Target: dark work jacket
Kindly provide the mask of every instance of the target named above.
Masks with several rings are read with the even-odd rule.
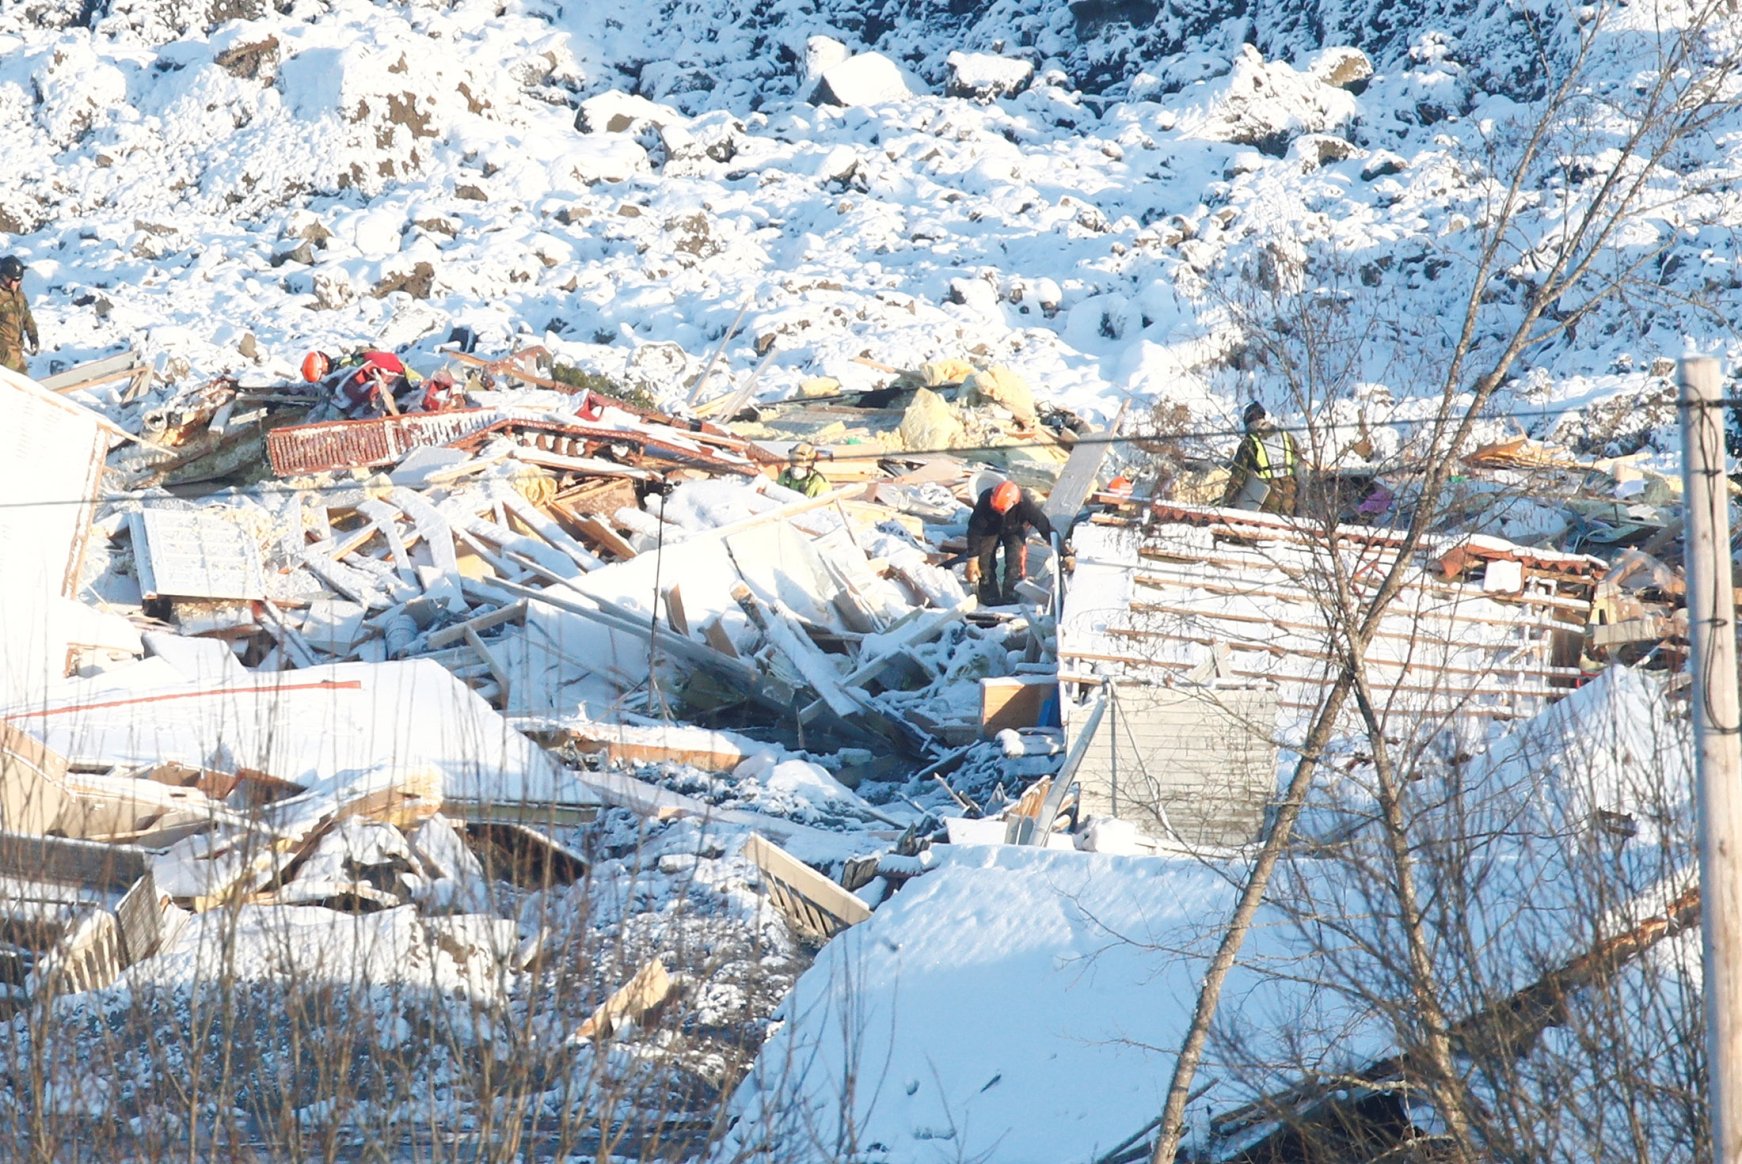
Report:
[[[1006,513],[1000,514],[993,510],[991,504],[992,488],[981,493],[970,517],[967,530],[967,554],[971,557],[978,556],[1006,539],[1021,541],[1026,537],[1027,528],[1032,527],[1049,541],[1053,533],[1053,527],[1042,510],[1024,494],[1023,498]]]

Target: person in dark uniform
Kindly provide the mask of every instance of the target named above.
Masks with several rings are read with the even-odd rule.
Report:
[[[16,256],[8,255],[0,259],[0,364],[16,372],[27,374],[26,354],[36,354],[40,348],[37,326],[22,290],[21,282],[26,268]]]
[[[1027,536],[1033,531],[1050,540],[1054,528],[1043,511],[1013,482],[1004,481],[981,492],[968,522],[966,580],[977,587],[980,601],[987,605],[1010,604],[1016,602],[1016,585],[1025,576]],[[998,580],[996,558],[1000,547],[1003,551],[1004,565],[1002,584]]]

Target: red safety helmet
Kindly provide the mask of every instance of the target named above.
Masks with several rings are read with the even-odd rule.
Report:
[[[1006,513],[1017,505],[1021,499],[1021,489],[1012,481],[1003,481],[993,489],[990,501],[991,508],[997,513],[1002,514]]]
[[[330,371],[331,365],[330,359],[325,353],[318,351],[311,351],[304,358],[301,365],[301,372],[304,380],[312,383],[320,380]]]

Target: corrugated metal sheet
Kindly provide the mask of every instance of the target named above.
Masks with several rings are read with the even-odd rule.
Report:
[[[469,409],[287,426],[272,430],[267,437],[267,455],[275,475],[292,476],[345,468],[364,468],[395,463],[415,448],[447,445],[480,435],[504,422],[501,413],[493,409]]]

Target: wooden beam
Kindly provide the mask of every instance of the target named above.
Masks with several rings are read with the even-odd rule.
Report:
[[[869,919],[872,910],[863,901],[758,834],[752,833],[744,845],[743,853],[762,873],[770,899],[792,927],[802,935],[820,943],[826,942],[842,930]]]
[[[661,958],[656,957],[640,969],[626,984],[611,995],[574,1033],[574,1040],[594,1040],[610,1038],[626,1021],[642,1022],[648,1014],[661,1005],[672,994],[675,984]]]

